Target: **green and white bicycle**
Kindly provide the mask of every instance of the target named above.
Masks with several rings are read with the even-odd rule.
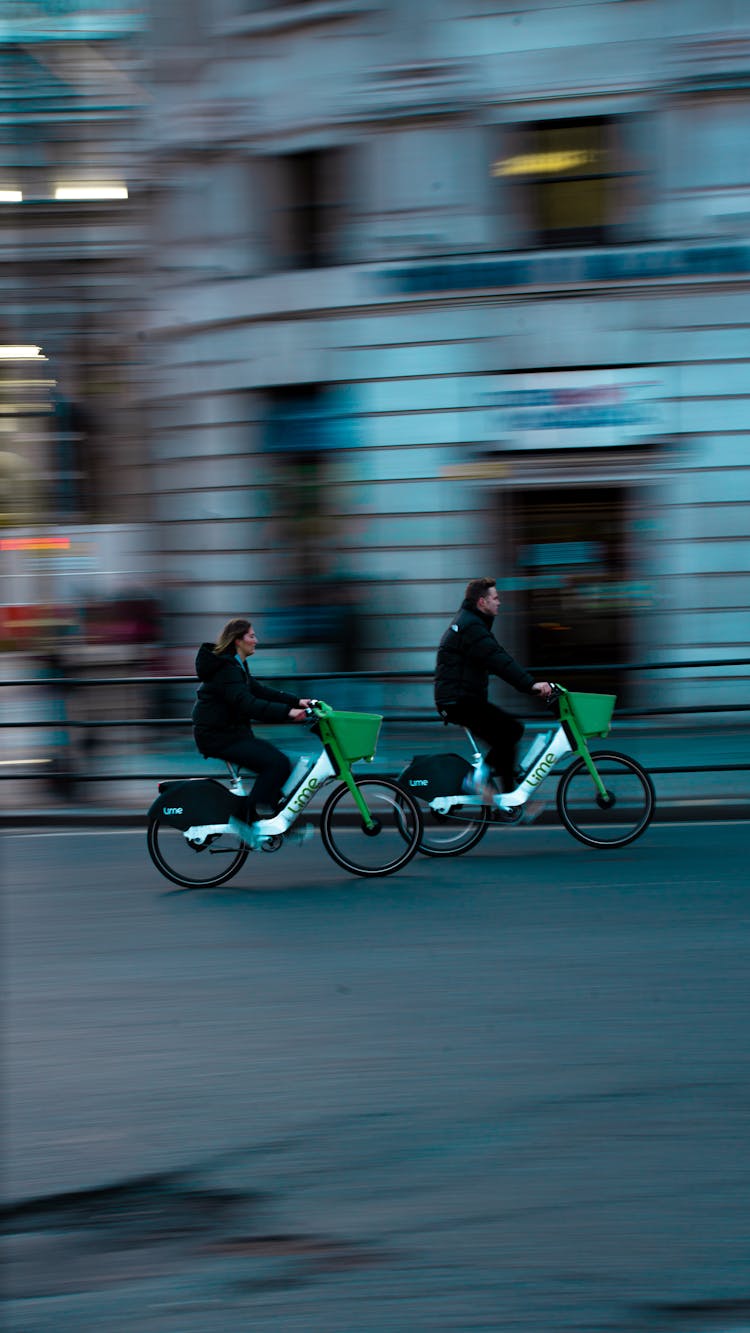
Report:
[[[609,735],[616,696],[570,692],[557,684],[551,701],[559,710],[559,727],[538,737],[524,759],[515,790],[501,794],[494,783],[491,806],[471,789],[487,788],[482,776],[483,757],[471,732],[464,728],[473,752],[470,762],[456,754],[416,757],[397,779],[404,792],[419,799],[423,817],[423,829],[419,851],[434,858],[461,855],[478,844],[490,827],[523,822],[525,807],[560,760],[571,754],[578,756],[560,777],[556,799],[558,815],[566,829],[583,844],[600,849],[623,848],[644,833],[654,814],[655,796],[651,777],[634,759],[615,751],[589,751],[588,740]]]
[[[304,809],[332,781],[339,780],[320,812],[320,833],[326,851],[339,866],[352,874],[369,877],[389,875],[403,868],[417,852],[423,832],[419,804],[390,779],[354,776],[351,765],[359,760],[373,761],[382,719],[380,715],[337,711],[316,700],[307,712],[323,746],[317,758],[301,757],[282,791],[283,806],[271,817],[252,824],[253,843],[249,844],[230,826],[231,819],[244,819],[248,786],[235,766],[228,764],[230,786],[216,778],[164,781],[159,783],[159,795],[148,812],[147,846],[154,865],[169,880],[185,888],[211,888],[227,882],[242,868],[251,851],[276,852],[287,841],[299,840],[294,825]]]

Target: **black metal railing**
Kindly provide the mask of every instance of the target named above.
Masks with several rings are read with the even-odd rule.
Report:
[[[57,694],[59,700],[78,690],[105,687],[133,687],[196,686],[195,675],[168,676],[84,677],[28,677],[0,681],[0,687],[32,689]],[[188,729],[191,725],[190,717],[144,718],[75,718],[59,717],[0,720],[0,729],[47,730],[61,732],[127,728]],[[597,664],[596,671],[603,677],[616,673],[646,673],[670,670],[703,670],[750,667],[750,657],[719,659],[697,659],[674,661]],[[707,714],[750,713],[750,703],[695,704],[649,708],[618,707],[613,715],[617,719],[639,719]],[[295,677],[297,684],[325,681],[432,682],[431,672],[412,671],[316,672],[298,672]],[[152,772],[87,773],[79,771],[57,771],[57,780],[106,782],[151,780],[162,775]],[[431,704],[422,710],[412,711],[391,710],[384,717],[384,727],[408,724],[443,726],[442,721]],[[650,772],[658,774],[749,771],[750,763],[650,767]],[[532,674],[548,679],[591,672],[590,663],[560,666],[530,667]],[[13,773],[0,771],[0,780],[27,781],[45,779],[47,773],[18,771],[13,763]],[[525,720],[540,720],[537,712],[516,714]],[[190,773],[170,775],[179,778],[205,776],[205,768],[200,774]]]

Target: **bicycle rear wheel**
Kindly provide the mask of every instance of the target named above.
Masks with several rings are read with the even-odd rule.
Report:
[[[449,857],[461,855],[475,847],[484,836],[490,823],[490,811],[484,806],[477,805],[457,806],[448,814],[437,814],[429,806],[419,803],[423,821],[423,831],[418,850],[422,854],[433,857]]]
[[[418,849],[422,830],[422,820],[419,808],[413,797],[389,779],[357,779],[356,783],[375,822],[374,830],[367,829],[352,794],[346,785],[342,784],[333,791],[323,808],[320,825],[321,838],[328,854],[346,871],[365,877],[385,876],[401,869],[412,859]]]
[[[582,758],[574,762],[561,777],[557,793],[557,807],[561,820],[572,835],[588,846],[605,849],[625,846],[640,836],[651,821],[655,807],[655,795],[652,782],[647,772],[634,760],[616,752],[593,752],[592,757],[607,791],[607,798],[602,799]]]
[[[188,842],[182,832],[171,825],[156,818],[149,822],[147,833],[147,846],[152,861],[161,874],[177,885],[188,888],[210,888],[225,883],[237,873],[247,859],[249,850],[236,835],[229,832],[212,836],[202,848],[197,849]]]

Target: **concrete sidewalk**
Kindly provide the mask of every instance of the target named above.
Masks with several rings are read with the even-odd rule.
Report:
[[[649,719],[616,721],[609,739],[593,741],[593,750],[612,749],[634,757],[652,774],[657,796],[657,818],[747,818],[750,814],[750,721],[741,713],[736,719],[695,717],[687,727],[683,716],[673,724]],[[153,734],[150,740],[95,757],[89,770],[101,777],[75,783],[67,797],[51,792],[45,779],[3,781],[0,828],[45,825],[144,824],[146,812],[157,793],[157,781],[176,776],[226,776],[219,761],[204,761],[196,752],[190,738],[181,732],[175,735]],[[461,730],[436,724],[389,723],[385,720],[374,765],[359,764],[360,773],[397,775],[414,755],[450,751],[464,755],[469,750]],[[317,739],[286,728],[264,728],[264,734],[294,759],[301,753],[316,754]],[[542,790],[548,801],[547,818],[555,822],[554,796],[556,785],[551,779]],[[543,728],[540,723],[528,725],[527,738]]]

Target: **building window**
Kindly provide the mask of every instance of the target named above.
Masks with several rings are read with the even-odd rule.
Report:
[[[545,247],[605,244],[613,240],[621,218],[626,174],[618,142],[617,123],[606,117],[534,123],[520,126],[505,135],[504,152],[492,162],[492,175],[510,191],[520,227],[531,245]]]
[[[662,234],[672,239],[690,236],[747,235],[750,222],[750,141],[747,130],[750,117],[750,97],[746,92],[715,92],[709,96],[678,97],[664,112],[665,138],[660,207]]]
[[[324,267],[341,261],[341,239],[343,184],[343,152],[335,149],[317,149],[286,154],[274,160],[276,206],[270,219],[270,243],[276,267],[291,269]]]
[[[311,644],[330,656],[340,625],[339,584],[333,579],[343,539],[342,517],[337,507],[336,479],[338,451],[344,442],[337,389],[325,384],[284,385],[267,391],[264,446],[269,458],[268,476],[275,535],[274,545],[279,553],[279,570],[283,570],[283,587],[277,612],[276,637],[281,641]]]

